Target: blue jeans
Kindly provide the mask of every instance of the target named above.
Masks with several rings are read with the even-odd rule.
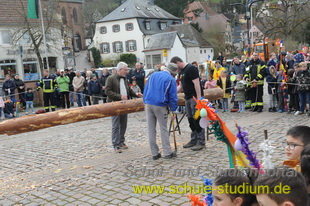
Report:
[[[0,107],[0,119],[2,116],[2,107]]]
[[[299,92],[300,108],[300,112],[304,112],[304,108],[307,103],[310,103],[310,92]]]
[[[86,106],[85,96],[83,91],[78,91],[80,92],[76,92],[77,99],[77,103],[79,107]]]
[[[70,103],[73,104],[74,104],[74,95],[73,97],[74,93],[75,92],[70,92],[70,93],[69,97],[70,96],[69,100],[70,98]]]
[[[228,111],[228,98],[223,98],[222,100],[223,108],[224,110]]]
[[[4,113],[5,117],[8,118],[13,118],[14,116],[13,117],[14,112],[13,108],[10,112],[9,110],[10,114],[8,113]],[[12,115],[11,116],[11,114],[12,114]]]
[[[29,106],[32,110],[32,113],[34,113],[33,101],[26,101],[26,113],[28,113]]]

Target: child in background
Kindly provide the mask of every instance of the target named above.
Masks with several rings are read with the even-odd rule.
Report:
[[[207,89],[216,88],[217,84],[217,83],[213,78],[211,73],[208,78],[208,81],[205,83],[204,88]]]
[[[6,118],[13,118],[14,116],[14,102],[12,102],[11,98],[8,96],[7,96],[5,101],[3,102],[5,103],[4,110],[4,114]]]
[[[3,98],[4,97],[0,96],[0,119],[4,119],[4,116],[2,116],[2,109],[4,106]]]
[[[285,149],[285,152],[288,158],[288,160],[284,161],[283,164],[284,165],[294,168],[298,168],[300,163],[300,159],[301,153],[305,146],[309,145],[310,143],[310,127],[306,126],[296,126],[289,129],[286,136],[287,136],[286,141],[282,143]]]
[[[131,89],[136,93],[141,93],[141,90],[139,86],[137,85],[136,80],[133,80],[132,83]]]
[[[283,83],[284,79],[283,71],[279,71],[277,77],[277,81],[278,85],[277,89],[278,101],[278,111],[276,111],[280,113],[285,112],[285,103],[284,99],[285,97],[284,95],[285,91],[284,93],[284,88],[283,88],[285,83],[284,81]]]
[[[274,66],[270,66],[269,69],[269,73],[266,78],[266,80],[268,84],[269,103],[269,112],[276,112],[276,106],[277,102],[276,91],[277,86],[276,84],[277,80],[276,75],[276,70]]]
[[[201,75],[201,84],[204,90],[205,88],[206,90],[205,85],[206,81],[207,83],[206,75],[207,74],[203,73]]]
[[[299,69],[301,69],[297,72],[296,81],[298,84],[298,88],[297,88],[299,95],[300,105],[300,109],[293,115],[299,115],[304,114],[304,111],[306,104],[310,102],[310,72],[307,68],[307,63],[303,62],[302,61],[299,65]],[[308,114],[309,116],[309,113]]]
[[[238,74],[237,77],[237,83],[235,87],[235,101],[238,102],[239,108],[238,112],[245,112],[245,95],[246,83],[243,79],[243,78],[242,74]]]
[[[219,79],[217,81],[217,85],[224,90],[224,95],[222,101],[223,108],[223,112],[227,112],[228,110],[228,98],[230,98],[231,94],[231,83],[230,78],[227,78],[227,74],[226,70],[222,70]]]
[[[32,113],[34,114],[34,112],[35,114],[33,105],[34,95],[32,91],[32,88],[27,88],[27,92],[25,93],[26,109],[26,115],[28,115],[28,111],[29,107],[32,109]]]
[[[233,189],[234,192],[229,193],[229,189],[236,188],[239,186],[245,185],[250,188],[252,184],[256,178],[254,177],[250,177],[244,174],[241,170],[235,169],[228,169],[222,171],[214,181],[212,187],[212,194],[214,198],[213,206],[252,206],[257,205],[256,198],[254,194],[243,192],[239,194],[236,189]],[[228,191],[225,192],[225,187]],[[223,190],[224,192],[218,192]],[[253,174],[252,172],[248,174]],[[244,187],[244,192],[246,189]]]
[[[289,108],[288,113],[289,115],[292,111],[293,113],[299,110],[299,99],[297,91],[297,87],[298,86],[294,85],[294,69],[289,69],[287,73],[288,77],[287,83],[289,98]]]
[[[307,189],[306,185],[305,180],[302,175],[298,172],[291,169],[284,167],[286,168],[280,168],[272,169],[267,172],[263,175],[259,175],[259,176],[255,182],[254,185],[258,194],[256,196],[259,205],[264,206],[306,206],[308,198],[307,193]],[[285,192],[284,191],[280,192],[276,192],[280,184],[284,190],[284,186],[289,189]],[[264,189],[257,189],[260,188],[268,188],[268,192]]]

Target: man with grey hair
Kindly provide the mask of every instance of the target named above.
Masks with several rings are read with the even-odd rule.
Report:
[[[111,102],[131,99],[133,97],[140,97],[143,95],[140,93],[136,93],[130,88],[127,80],[126,79],[126,75],[128,72],[128,68],[127,64],[123,62],[119,62],[117,66],[117,72],[107,78],[105,86],[105,92],[107,96],[107,102]],[[121,153],[122,149],[126,149],[128,148],[125,143],[125,138],[124,136],[126,131],[127,125],[127,113],[122,115],[114,116],[112,118],[112,142],[114,149],[117,153]]]
[[[164,67],[163,71],[153,73],[149,78],[146,83],[144,93],[144,100],[148,126],[148,133],[149,143],[154,161],[161,157],[156,141],[156,122],[158,121],[160,127],[162,144],[163,151],[165,159],[170,159],[176,156],[176,154],[172,152],[169,139],[169,132],[167,128],[167,117],[168,113],[167,109],[169,105],[172,115],[173,119],[178,106],[178,102],[176,81],[174,77],[176,75],[178,68],[176,64],[171,63],[166,67]]]

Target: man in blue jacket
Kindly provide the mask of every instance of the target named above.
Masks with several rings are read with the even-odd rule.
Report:
[[[90,78],[91,78],[91,79],[88,84],[88,94],[91,95],[93,103],[93,104],[97,104],[99,103],[101,88],[99,81],[98,82],[97,78],[95,74],[92,74]]]
[[[178,68],[176,64],[171,63],[162,71],[153,73],[148,80],[145,86],[143,98],[146,105],[145,109],[147,118],[148,126],[148,136],[153,160],[158,160],[161,156],[156,141],[156,122],[158,121],[160,127],[162,144],[164,156],[165,159],[170,159],[176,156],[176,155],[171,149],[169,138],[169,132],[167,128],[168,110],[167,112],[168,105],[173,114],[177,110],[178,102],[176,81],[174,77],[176,74]],[[174,118],[174,115],[171,116]]]

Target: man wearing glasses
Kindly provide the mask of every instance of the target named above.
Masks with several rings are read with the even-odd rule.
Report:
[[[257,111],[258,112],[262,112],[263,108],[263,94],[264,78],[267,74],[266,66],[265,62],[260,59],[259,58],[259,54],[255,51],[252,56],[253,57],[251,61],[250,60],[249,65],[246,69],[246,73],[244,77],[244,78],[248,83],[248,87],[250,87],[249,93],[248,97],[246,101],[246,106],[248,109],[249,105],[251,107],[253,112]]]

